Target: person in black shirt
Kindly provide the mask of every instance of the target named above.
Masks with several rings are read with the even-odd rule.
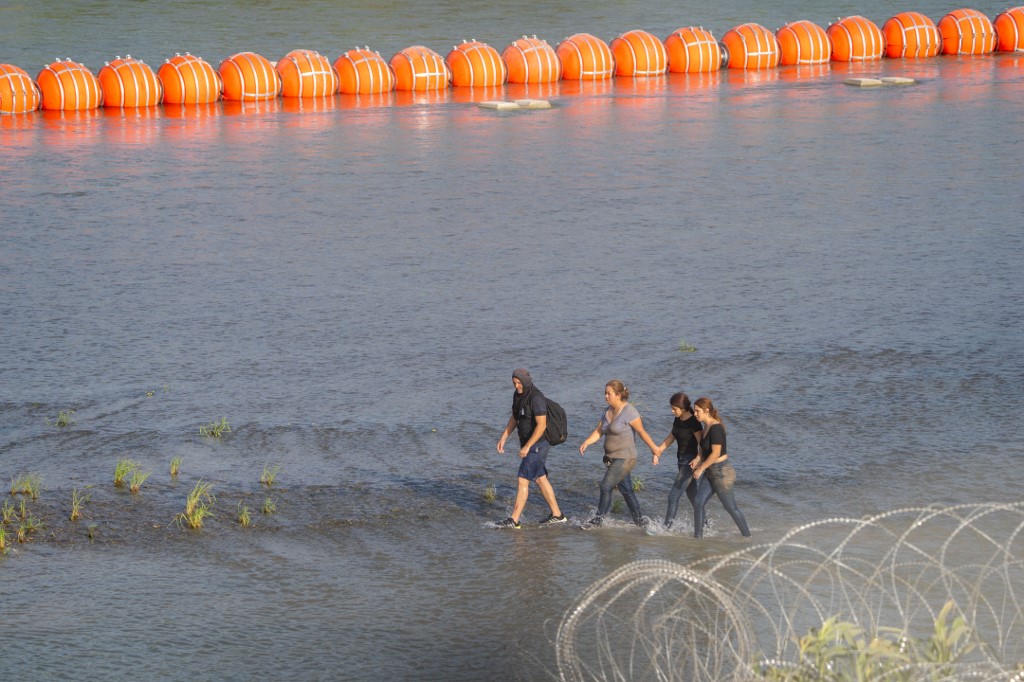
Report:
[[[547,402],[542,392],[534,386],[532,378],[526,369],[518,368],[513,373],[513,383],[515,390],[513,396],[512,413],[497,444],[497,452],[504,454],[505,441],[517,429],[520,443],[517,494],[511,516],[497,525],[504,528],[521,528],[520,519],[527,501],[530,483],[535,481],[550,509],[550,515],[540,522],[541,525],[564,523],[568,520],[560,511],[553,489],[548,479],[546,459],[550,445],[545,438],[547,422]]]
[[[727,462],[726,434],[724,424],[709,398],[701,397],[694,404],[694,415],[706,426],[700,446],[701,461],[694,471],[694,477],[699,480],[706,471],[712,487],[743,536],[749,536],[750,532],[744,516],[736,504],[733,491],[736,473],[731,464]]]

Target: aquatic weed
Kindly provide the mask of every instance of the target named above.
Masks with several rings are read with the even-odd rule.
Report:
[[[72,492],[72,505],[69,520],[75,521],[83,517],[82,508],[89,500],[89,497],[81,494],[76,487]]]
[[[73,417],[75,410],[59,411],[56,419],[53,423],[54,426],[61,427],[65,427],[70,425],[76,423]],[[46,424],[50,424],[49,419]]]
[[[97,524],[90,524],[87,528],[87,536],[90,542],[93,542],[97,534],[96,532],[97,528]]]
[[[138,468],[139,464],[131,459],[123,458],[116,463],[113,481],[115,487],[124,487],[125,483],[125,479],[129,476]]]
[[[488,502],[488,503],[496,501],[496,488],[493,484],[484,490],[483,497],[484,501]]]
[[[226,433],[232,432],[226,417],[222,417],[220,421],[216,421],[199,427],[199,436],[220,438]]]
[[[2,508],[2,520],[3,524],[8,524],[16,518],[16,507],[9,501],[5,501]]]
[[[0,526],[0,554],[6,554],[8,551],[8,545],[6,535],[6,530]]]
[[[679,346],[679,351],[688,353],[693,352],[697,351],[696,347],[690,344],[684,339],[680,339]]]
[[[180,471],[180,467],[183,459],[179,456],[173,457],[170,462],[170,474],[172,478],[176,478]]]
[[[261,514],[270,515],[276,513],[277,509],[276,501],[271,497],[266,498],[261,507]]]
[[[265,464],[259,482],[268,487],[273,486],[281,469],[280,465],[273,465]]]
[[[143,472],[137,468],[132,471],[129,483],[129,488],[131,493],[135,494],[139,493],[142,485],[151,474],[151,472]]]
[[[252,522],[249,508],[241,500],[238,504],[237,521],[243,527],[250,527]]]
[[[179,525],[183,524],[193,529],[201,528],[206,517],[212,517],[212,505],[216,500],[210,491],[212,483],[199,480],[187,497],[184,511],[178,514],[175,518]]]
[[[632,476],[632,490],[635,492],[639,492],[644,490],[646,486],[642,478],[638,476]]]
[[[31,473],[27,474],[21,474],[12,479],[10,492],[11,496],[19,494],[28,496],[33,500],[38,499],[41,486],[41,479],[38,473]]]

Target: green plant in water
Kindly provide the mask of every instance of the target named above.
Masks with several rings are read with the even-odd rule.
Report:
[[[117,462],[115,469],[113,481],[115,487],[124,487],[126,479],[138,468],[139,464],[131,459],[123,458]]]
[[[273,465],[265,464],[259,482],[268,487],[273,486],[276,481],[281,468],[279,465]]]
[[[83,517],[82,508],[89,500],[88,496],[83,495],[75,488],[72,492],[72,505],[69,520],[75,521]]]
[[[219,422],[213,422],[199,427],[199,436],[220,438],[226,433],[232,432],[230,426],[226,418],[222,417]]]
[[[8,544],[6,534],[6,530],[0,526],[0,554],[6,554],[8,551]]]
[[[180,467],[183,459],[179,456],[175,456],[177,457],[172,458],[170,464],[170,474],[172,478],[176,478],[180,471]]]
[[[29,535],[41,529],[43,525],[41,521],[34,517],[30,516],[23,519],[17,531],[17,535],[19,543],[23,543],[28,541]]]
[[[639,492],[644,490],[646,486],[642,478],[638,476],[634,476],[632,479],[632,488],[634,492]]]
[[[271,515],[276,513],[277,509],[276,502],[273,498],[266,498],[261,507],[261,514],[267,515]]]
[[[65,427],[75,423],[73,416],[75,412],[74,410],[69,410],[65,411],[60,411],[56,419],[53,424],[58,427]]]
[[[183,524],[193,529],[202,528],[205,518],[212,517],[212,506],[215,500],[211,492],[212,483],[199,480],[187,497],[185,510],[178,514],[175,518],[179,525]]]
[[[26,503],[23,498],[20,502],[19,519],[23,521],[28,518],[28,512],[26,507]]]
[[[97,528],[97,524],[90,524],[87,528],[87,536],[90,542],[93,542],[97,534],[96,532]]]
[[[496,501],[496,488],[493,484],[484,490],[483,497],[484,501],[488,502],[488,503]]]
[[[955,604],[949,600],[936,618],[934,631],[927,640],[907,637],[902,629],[882,627],[870,638],[859,625],[831,617],[818,628],[813,628],[797,642],[801,659],[797,664],[780,664],[776,662],[761,667],[762,678],[776,682],[857,682],[883,679],[887,682],[904,682],[921,679],[921,666],[927,666],[937,679],[949,679],[955,672],[950,666],[975,646],[966,640],[971,630],[960,615],[950,623],[948,618]]]
[[[27,474],[22,474],[12,479],[10,492],[11,496],[19,494],[28,496],[33,500],[38,499],[41,486],[41,479],[38,473],[31,473]]]
[[[680,339],[679,348],[679,352],[694,352],[697,350],[696,347],[690,344],[684,339]]]
[[[243,527],[248,527],[252,524],[250,511],[248,507],[240,501],[238,505],[237,519],[239,524]]]
[[[623,506],[621,500],[614,500],[611,508],[611,512],[615,514],[621,513]]]
[[[140,491],[141,487],[145,481],[151,474],[151,472],[143,472],[136,468],[131,473],[129,484],[130,493],[136,494]]]
[[[9,501],[5,501],[2,508],[2,520],[3,524],[9,524],[16,516],[16,507]]]

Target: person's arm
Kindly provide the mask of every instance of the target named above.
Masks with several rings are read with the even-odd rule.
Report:
[[[522,447],[519,454],[521,458],[525,458],[529,452],[530,448],[534,446],[544,435],[546,430],[547,414],[535,415],[534,420],[535,424],[531,436],[528,440]]]
[[[726,458],[722,452],[722,443],[710,443],[710,451],[705,454],[700,464],[694,471],[694,477],[699,479],[705,470],[719,461]]]
[[[660,457],[666,449],[672,445],[675,441],[674,435],[670,432],[669,434],[662,442],[659,446],[656,452],[653,453],[653,465],[657,465]]]
[[[516,420],[513,414],[509,419],[509,420],[497,444],[497,452],[504,454],[504,446],[507,439],[515,428],[516,426]]]
[[[602,437],[602,424],[600,421],[597,426],[587,438],[579,447],[580,456],[583,456],[586,449],[591,445],[597,442]]]
[[[654,456],[658,456],[658,446],[646,431],[643,425],[642,418],[639,416],[629,423],[629,424],[636,434],[637,433],[650,449]]]

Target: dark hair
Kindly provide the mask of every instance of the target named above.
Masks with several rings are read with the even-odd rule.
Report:
[[[628,401],[629,397],[629,391],[622,381],[614,379],[606,383],[606,387],[610,387],[623,401]]]
[[[692,406],[689,398],[684,392],[677,392],[671,396],[670,401],[669,399],[670,406],[678,408],[686,412],[692,412]]]
[[[695,401],[694,405],[708,412],[709,415],[720,423],[724,431],[725,427],[724,422],[713,405],[711,399],[706,397],[701,397]]]

